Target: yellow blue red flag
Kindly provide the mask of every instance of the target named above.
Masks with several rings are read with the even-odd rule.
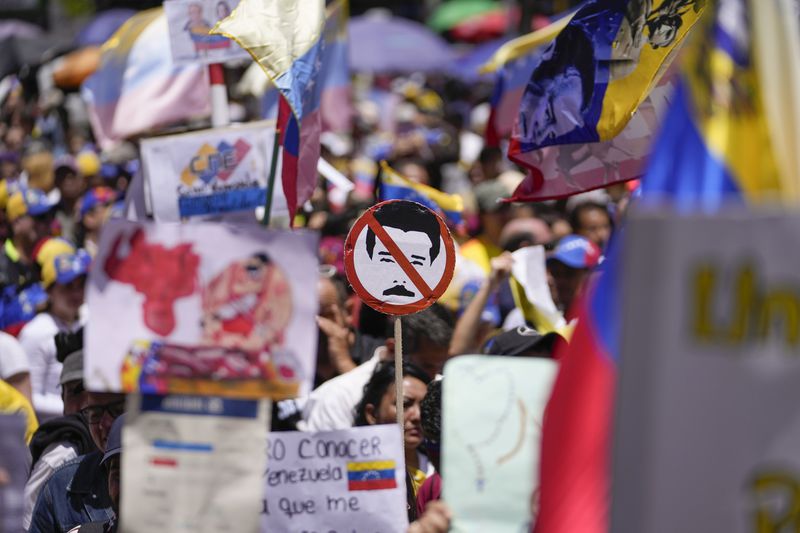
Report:
[[[463,224],[462,214],[463,210],[463,200],[461,196],[448,194],[427,185],[413,182],[402,176],[389,166],[385,161],[381,161],[381,174],[380,197],[381,201],[399,199],[412,201],[422,204],[441,215],[451,227],[457,228]]]

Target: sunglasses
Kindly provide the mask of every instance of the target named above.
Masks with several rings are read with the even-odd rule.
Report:
[[[106,413],[113,419],[117,418],[124,412],[125,404],[124,400],[118,401],[102,405],[88,406],[80,410],[81,416],[85,419],[88,424],[99,424]]]

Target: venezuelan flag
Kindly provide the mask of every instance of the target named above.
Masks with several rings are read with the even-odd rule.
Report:
[[[510,155],[522,154],[553,145],[597,142],[613,138],[624,128],[634,112],[660,79],[687,34],[696,23],[705,6],[705,0],[655,0],[649,1],[595,0],[586,3],[575,15],[543,54],[542,60],[531,75],[522,98],[509,150]]]
[[[397,487],[395,475],[396,466],[395,461],[389,460],[384,461],[356,462],[348,462],[347,466],[348,478],[348,491],[392,489]]]
[[[800,84],[800,33],[790,0],[719,0],[710,3],[694,41],[689,44],[683,59],[681,81],[642,182],[641,208],[664,203],[683,211],[698,210],[711,212],[729,203],[797,205],[800,177],[796,148],[800,135],[798,99]],[[570,344],[555,355],[562,361],[544,421],[542,438],[540,504],[535,533],[606,533],[609,529],[610,465],[612,414],[619,354],[621,301],[624,288],[619,260],[624,234],[612,239],[599,280],[579,304],[576,315],[580,318]]]
[[[461,196],[447,194],[427,185],[412,182],[401,176],[384,161],[381,161],[382,180],[380,187],[380,197],[381,201],[397,199],[413,201],[419,203],[440,214],[452,227],[458,227],[463,224],[462,213],[464,208]]]
[[[322,123],[320,105],[325,82],[332,89],[342,77],[329,69],[346,68],[342,60],[343,24],[346,24],[346,4],[341,0],[335,2],[326,10],[324,0],[243,0],[230,16],[217,23],[211,33],[224,35],[234,40],[250,53],[281,93],[278,106],[277,127],[280,131],[279,141],[283,147],[282,182],[292,220],[297,207],[309,199],[316,185]],[[335,60],[339,61],[333,66],[325,64]]]

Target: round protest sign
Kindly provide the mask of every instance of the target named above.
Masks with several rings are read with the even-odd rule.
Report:
[[[436,302],[446,290],[452,278],[455,264],[455,250],[452,238],[444,222],[431,210],[417,203],[403,200],[391,200],[374,205],[356,221],[345,242],[344,253],[346,275],[357,295],[369,306],[383,313],[394,315],[404,315],[421,311]]]

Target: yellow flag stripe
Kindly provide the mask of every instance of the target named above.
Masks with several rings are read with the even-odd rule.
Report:
[[[357,462],[349,462],[347,466],[347,471],[358,471],[381,470],[395,469],[396,465],[395,461],[389,460],[385,461]]]

